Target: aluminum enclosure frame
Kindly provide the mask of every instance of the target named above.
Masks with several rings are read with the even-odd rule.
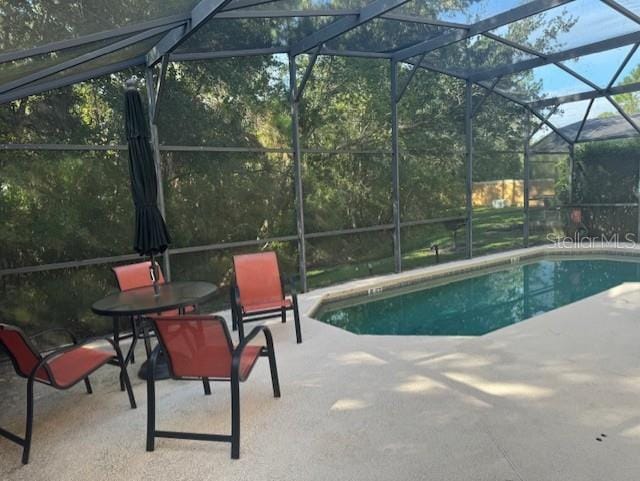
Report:
[[[541,126],[547,126],[567,143],[573,166],[573,151],[588,118],[594,99],[603,98],[610,102],[639,134],[640,128],[613,98],[615,94],[640,92],[640,82],[616,87],[615,82],[640,45],[640,17],[615,0],[601,0],[602,4],[639,25],[638,31],[591,43],[547,55],[491,34],[491,30],[567,4],[574,0],[533,0],[469,25],[394,12],[410,0],[375,0],[357,9],[326,9],[296,10],[278,9],[278,0],[246,0],[239,2],[224,0],[201,0],[186,14],[172,16],[17,51],[0,53],[1,64],[117,38],[109,45],[0,85],[0,103],[6,103],[53,89],[70,85],[138,66],[145,66],[153,148],[159,175],[159,203],[164,216],[164,198],[161,179],[160,151],[181,150],[208,151],[255,151],[288,153],[293,157],[296,212],[296,235],[265,239],[171,249],[171,255],[246,246],[272,241],[297,241],[299,251],[299,272],[302,290],[307,289],[305,240],[325,236],[384,230],[392,231],[395,272],[402,271],[401,228],[413,225],[422,225],[449,219],[427,219],[402,223],[400,213],[400,156],[397,106],[419,68],[465,80],[465,143],[466,147],[465,214],[467,257],[473,257],[473,212],[472,201],[474,145],[473,138],[473,118],[489,96],[498,95],[524,108],[526,131],[523,151],[525,162],[525,192],[529,191],[529,174],[532,137]],[[389,60],[391,68],[390,89],[391,175],[393,224],[321,233],[305,233],[301,155],[305,152],[301,147],[298,128],[299,105],[317,59],[327,55]],[[156,123],[161,101],[164,76],[168,63],[275,54],[287,54],[289,61],[290,105],[292,122],[291,149],[246,149],[235,147],[164,146],[158,135]],[[175,52],[178,47],[210,20],[264,18],[321,17],[337,17],[335,21],[288,46],[234,50],[191,52]],[[326,43],[376,19],[429,25],[449,29],[447,33],[395,50],[339,50],[328,48]],[[535,58],[484,70],[462,72],[426,64],[424,60],[428,53],[479,35],[498,41]],[[575,94],[524,102],[499,89],[499,80],[508,75],[529,70],[546,65],[556,65],[593,89]],[[628,45],[633,46],[607,87],[602,88],[565,66],[562,62]],[[575,138],[566,137],[550,120],[553,114],[542,115],[539,110],[549,107],[557,109],[562,103],[591,100]],[[147,54],[69,75],[63,73],[160,34],[165,34]],[[2,270],[0,276],[5,275],[99,264],[132,259],[137,256],[128,255]],[[59,150],[121,150],[124,146],[70,146],[50,147]],[[297,74],[296,57],[309,54],[311,60],[299,84]],[[414,66],[404,84],[398,85],[398,63]],[[529,198],[525,193],[524,239],[528,244],[529,224]],[[170,277],[170,253],[164,255],[165,271]],[[274,9],[263,10],[251,8],[265,3],[274,4]],[[475,100],[473,87],[480,87],[486,94]],[[160,62],[158,81],[154,82],[154,66]],[[539,120],[538,128],[530,126],[532,117]],[[0,145],[0,149],[21,147]]]

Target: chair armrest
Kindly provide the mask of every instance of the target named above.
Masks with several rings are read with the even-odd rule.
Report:
[[[68,345],[64,344],[61,346],[57,346],[47,349],[42,349],[42,346],[39,345],[38,339],[48,334],[58,332],[63,333],[67,335],[71,341],[71,346],[74,346],[78,344],[78,340],[74,333],[68,329],[63,327],[54,327],[38,332],[34,334],[29,338],[31,342],[33,342],[41,353],[51,353],[57,351],[61,347]]]
[[[78,343],[77,339],[73,332],[66,328],[62,327],[53,327],[55,328],[50,328],[36,333],[30,336],[30,338],[32,341],[44,335],[55,332],[61,332],[67,334],[71,340],[74,345]]]
[[[230,300],[232,308],[235,306],[239,308],[241,305],[239,288],[235,282],[236,281],[232,281],[230,285]]]
[[[29,376],[29,381],[33,382],[37,373],[41,368],[45,370],[50,381],[53,386],[58,386],[51,371],[49,368],[48,363],[52,358],[65,353],[82,346],[101,340],[106,340],[113,346],[120,360],[122,356],[118,349],[110,338],[106,337],[97,337],[95,338],[90,338],[76,343],[64,347],[58,348],[45,354],[34,368]]]
[[[258,334],[263,333],[265,338],[265,342],[267,351],[269,352],[273,351],[273,341],[271,332],[267,326],[261,325],[253,328],[252,330],[234,350],[232,354],[232,362],[231,371],[232,379],[236,379],[242,381],[239,376],[239,371],[242,355],[245,349],[249,344]]]
[[[48,359],[55,356],[55,355],[63,353],[73,349],[97,342],[106,341],[110,344],[115,347],[114,343],[110,336],[96,336],[88,338],[79,341],[76,339],[74,344],[70,345],[64,345],[42,353],[40,353]]]
[[[238,345],[234,350],[234,352],[244,350],[249,343],[251,341],[261,332],[265,333],[265,338],[271,335],[270,331],[267,326],[261,325],[253,328],[250,332]]]
[[[57,349],[43,356],[34,368],[30,374],[28,379],[31,384],[34,381],[37,373],[40,369],[44,369],[48,377],[51,384],[56,386],[57,384],[50,369],[49,370],[48,362],[54,357],[74,349],[79,345],[76,344]]]

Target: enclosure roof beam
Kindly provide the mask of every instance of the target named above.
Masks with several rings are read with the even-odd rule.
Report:
[[[501,43],[513,48],[530,54],[544,60],[548,60],[548,56],[537,50],[501,37],[488,32],[484,35],[493,40]],[[603,89],[589,79],[558,61],[553,61],[552,64],[564,71],[578,80],[604,95]],[[609,87],[613,84],[631,57],[628,53],[623,63],[617,70],[609,83]],[[635,46],[631,51],[635,51]]]
[[[155,91],[153,101],[149,104],[154,107],[150,113],[151,121],[152,125],[157,123],[158,113],[160,105],[160,100],[166,84],[166,74],[169,58],[168,60],[168,55],[162,56],[160,71],[158,75],[157,85],[154,87]],[[152,75],[151,78],[152,81]]]
[[[334,22],[306,37],[291,46],[289,51],[292,56],[296,56],[312,49],[318,45],[324,43],[376,18],[395,8],[397,8],[410,0],[377,0],[360,9],[356,15],[344,17]]]
[[[493,16],[470,25],[466,31],[462,31],[447,33],[433,39],[426,40],[409,47],[401,49],[395,52],[393,58],[399,61],[441,48],[454,43],[514,22],[558,6],[568,3],[574,0],[535,0],[494,16]]]
[[[347,57],[370,58],[381,58],[386,59],[391,58],[391,53],[381,52],[358,51],[354,50],[340,50],[330,49],[325,47],[321,52],[320,55],[340,56]]]
[[[546,65],[613,49],[640,42],[640,32],[635,32],[623,35],[600,41],[563,51],[547,55],[543,58],[535,58],[498,67],[493,69],[480,71],[469,76],[472,81],[479,81],[492,79],[498,76],[504,76],[532,69]]]
[[[416,73],[426,54],[425,52],[418,60],[416,64],[414,65],[404,83],[400,87],[397,92],[394,101],[397,103],[399,103]]]
[[[561,104],[575,102],[582,100],[587,100],[596,98],[605,97],[608,95],[615,95],[640,91],[640,82],[628,84],[610,88],[599,91],[592,90],[579,93],[555,97],[532,102],[528,103],[532,108],[536,108],[538,109]]]
[[[584,116],[581,122],[575,137],[574,142],[574,143],[578,143],[580,138],[580,136],[588,119],[591,110],[594,103],[595,99],[591,99],[589,103]]]
[[[319,44],[313,53],[310,59],[299,86],[295,87],[295,93],[294,102],[299,102],[302,96],[307,82],[313,70],[313,68],[316,62],[321,49],[323,48],[323,44]]]
[[[224,10],[216,14],[216,19],[236,19],[259,18],[279,18],[302,17],[331,17],[354,16],[359,14],[360,9],[354,8],[350,9],[310,9],[300,10],[290,9],[258,10]],[[389,12],[378,16],[384,19],[410,23],[424,24],[456,29],[467,29],[469,25],[461,23],[445,21],[414,15]]]
[[[640,127],[624,110],[610,95],[605,95],[606,99],[611,103],[625,120],[640,134]]]
[[[279,18],[302,17],[336,17],[357,15],[360,9],[307,9],[303,10],[289,9],[259,10],[224,10],[216,14],[216,19],[240,19],[263,18]]]
[[[537,132],[544,126],[546,121],[550,121],[549,120],[557,111],[559,107],[560,106],[556,106],[548,112],[547,115],[544,116],[542,121],[538,124],[536,128],[531,131],[528,141],[531,142],[531,141]]]
[[[0,96],[0,104],[8,103],[19,99],[51,90],[64,87],[121,71],[136,66],[145,64],[145,56],[140,56],[131,59],[90,70],[77,74],[54,79],[23,87]]]
[[[637,23],[640,24],[640,17],[616,1],[610,0],[600,0],[604,3],[615,10],[619,13],[623,15]]]
[[[380,16],[380,18],[405,22],[425,24],[449,28],[465,30],[469,28],[468,24],[438,20],[420,16],[405,14],[395,13],[391,11]]]
[[[589,79],[576,72],[562,63],[558,62],[553,62],[554,65],[590,87],[608,100],[631,126],[640,134],[640,128],[631,117],[627,115],[620,105],[603,89]],[[536,50],[497,36],[489,33],[486,33],[488,37],[514,48],[519,49],[543,59],[548,58],[540,52]],[[592,99],[587,110],[584,121],[588,115],[594,100]],[[617,70],[610,84],[618,74]],[[574,144],[577,140],[577,137],[573,142]],[[580,132],[578,132],[579,137]]]
[[[640,45],[640,44],[636,43],[630,50],[623,61],[620,65],[608,84],[606,89],[611,89],[614,85],[622,72],[628,64],[628,63],[634,55]]]
[[[573,144],[571,140],[546,118],[536,111],[528,104],[498,90],[493,90],[493,93],[520,106],[529,111],[545,125],[546,125],[565,141],[569,145]],[[429,65],[418,65],[420,68],[453,77],[462,80],[467,80],[464,76],[459,73],[450,71]],[[490,90],[490,87],[482,84],[475,84],[486,90]],[[417,65],[417,62],[413,62],[409,60],[404,61],[410,64]]]
[[[426,70],[445,75],[452,77],[457,79],[467,81],[466,77],[461,73],[456,71],[452,71],[447,69],[438,67],[431,65],[418,64],[418,62],[408,59],[402,62],[412,65],[417,66]]]
[[[607,99],[627,122],[640,134],[640,127],[624,110],[614,99],[595,83],[562,64],[554,64],[584,83],[588,85]],[[589,110],[595,99],[590,102]],[[575,143],[578,140],[574,140]]]
[[[170,53],[191,36],[211,18],[228,4],[232,0],[202,0],[192,9],[189,20],[186,25],[174,28],[164,37],[148,52],[146,60],[148,68],[154,65],[164,56]]]
[[[278,2],[280,0],[239,0],[230,4],[229,4],[222,9],[225,11],[232,11],[270,3]]]
[[[188,18],[184,15],[175,15],[155,20],[91,34],[49,43],[31,48],[12,51],[0,54],[0,63],[8,62],[64,50],[96,42],[133,34],[154,28],[166,26],[172,28],[185,23]]]
[[[253,56],[270,55],[288,52],[287,47],[277,47],[275,48],[247,49],[245,50],[229,50],[206,52],[180,53],[175,53],[170,55],[170,61],[178,62],[187,61],[195,61],[224,58]],[[319,55],[325,55],[349,57],[370,58],[390,58],[392,54],[381,52],[355,51],[353,50],[336,50],[325,48],[320,51]]]
[[[71,59],[37,71],[1,85],[0,86],[0,95],[10,91],[53,75],[63,71],[91,61],[123,49],[135,44],[156,36],[166,31],[171,27],[165,26],[154,28],[113,43],[106,46]]]
[[[229,50],[195,52],[181,53],[172,53],[169,57],[171,62],[192,61],[196,61],[214,59],[238,57],[269,55],[288,52],[286,48],[279,48],[265,48],[251,49]]]
[[[503,92],[497,90],[493,90],[495,94],[504,98],[522,107],[528,111],[546,125],[565,141],[567,144],[572,145],[573,141],[569,138],[547,119],[539,113],[533,109],[526,103],[519,100]],[[481,84],[476,84],[485,89],[490,88]]]
[[[494,91],[498,83],[501,79],[501,77],[497,77],[491,85],[487,91],[486,89],[485,95],[474,105],[471,113],[471,117],[474,118],[479,111],[482,106],[491,95]]]

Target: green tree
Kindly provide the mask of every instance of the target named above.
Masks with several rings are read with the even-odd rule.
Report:
[[[623,109],[626,113],[631,114],[640,113],[640,95],[636,92],[631,92],[627,93],[621,94],[615,96],[615,100]],[[624,85],[640,82],[640,65],[638,65],[626,76],[622,80],[621,84]]]

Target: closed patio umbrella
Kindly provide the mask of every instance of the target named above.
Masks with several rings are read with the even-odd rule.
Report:
[[[143,256],[150,256],[153,269],[153,281],[157,291],[156,281],[158,277],[154,256],[163,253],[167,248],[171,241],[165,222],[157,204],[157,178],[154,160],[150,144],[147,125],[140,95],[135,86],[135,80],[131,79],[127,82],[125,94],[125,125],[128,144],[131,190],[135,208],[135,215],[134,250]]]

